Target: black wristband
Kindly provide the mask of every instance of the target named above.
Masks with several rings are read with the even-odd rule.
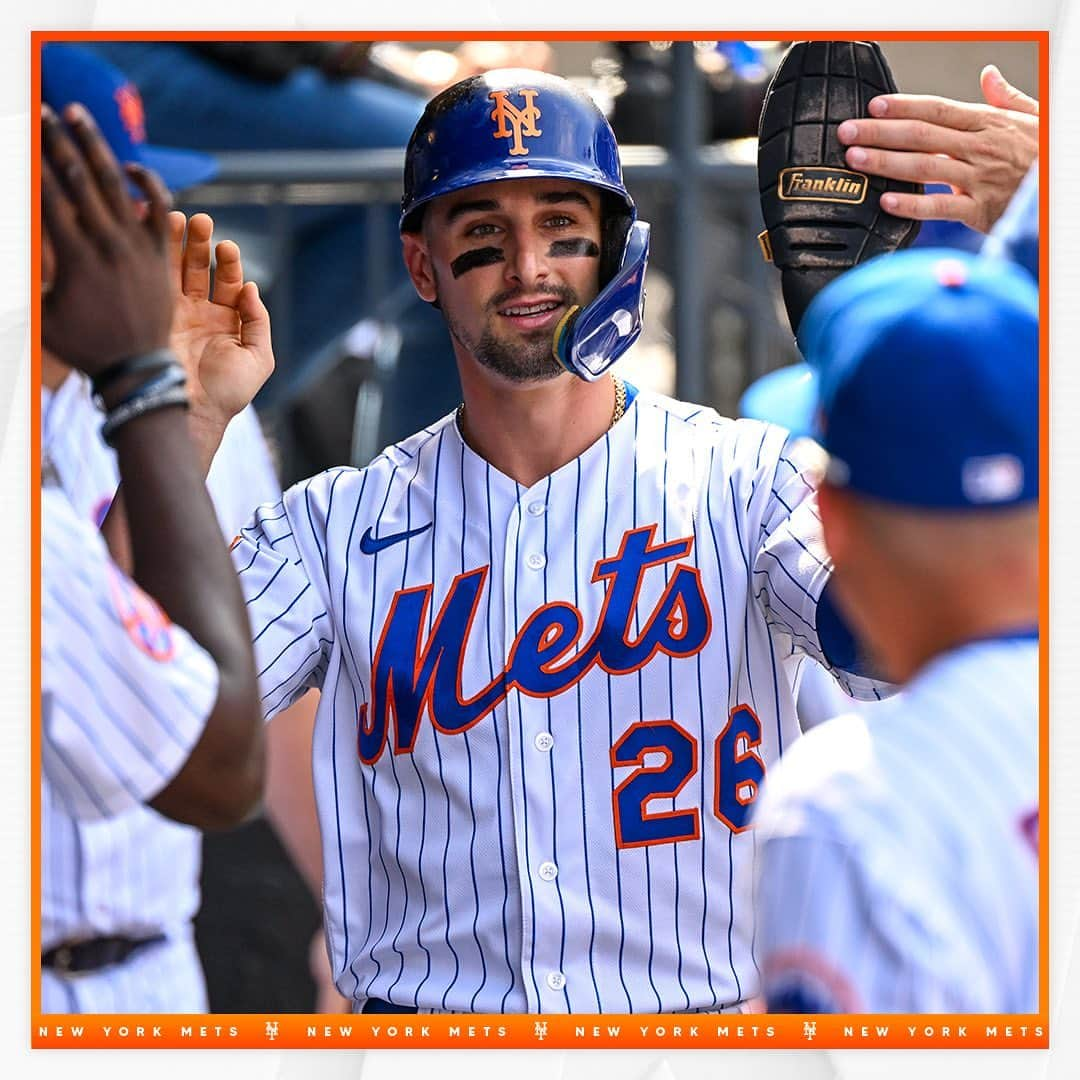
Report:
[[[156,372],[178,361],[170,348],[161,348],[119,361],[92,379],[91,384],[94,396],[100,397],[106,389],[124,377],[145,372]]]
[[[114,446],[114,435],[119,428],[149,412],[168,407],[180,406],[187,409],[189,403],[187,394],[182,386],[175,385],[171,387],[145,394],[141,394],[110,411],[107,415],[101,430],[103,440],[110,446]]]
[[[111,412],[136,400],[141,397],[151,395],[164,390],[184,386],[187,381],[187,374],[181,365],[177,362],[173,361],[159,372],[155,372],[147,379],[137,385],[120,401],[109,411]]]

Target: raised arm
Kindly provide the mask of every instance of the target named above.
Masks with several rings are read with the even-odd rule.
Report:
[[[218,695],[201,736],[184,765],[150,803],[163,814],[206,828],[231,826],[243,819],[259,802],[264,774],[262,727],[250,637],[240,592],[208,497],[189,429],[178,369],[167,352],[173,304],[167,270],[167,194],[156,176],[134,166],[126,171],[148,200],[145,216],[128,195],[125,178],[86,110],[73,105],[64,114],[74,139],[52,110],[42,109],[42,199],[44,232],[53,268],[43,302],[42,327],[44,345],[90,377],[101,390],[127,496],[127,513],[134,580],[214,659],[220,675]]]

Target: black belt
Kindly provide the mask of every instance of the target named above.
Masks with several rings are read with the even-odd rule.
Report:
[[[41,954],[41,966],[60,972],[87,972],[122,963],[140,949],[164,941],[166,936],[159,934],[144,938],[132,938],[121,936],[102,937],[71,943],[62,943]]]
[[[382,999],[374,998],[368,998],[365,1002],[362,1011],[363,1013],[382,1014],[414,1014],[418,1011],[416,1006],[397,1005]]]

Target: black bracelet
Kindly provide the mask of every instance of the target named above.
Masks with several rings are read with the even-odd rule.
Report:
[[[119,361],[93,378],[91,383],[94,396],[100,397],[107,388],[124,377],[145,372],[154,372],[178,361],[170,348],[161,348]]]
[[[186,391],[182,386],[174,386],[148,394],[142,394],[116,407],[108,413],[101,429],[102,438],[110,446],[114,446],[113,437],[118,429],[129,422],[151,411],[172,406],[188,407],[189,401]]]
[[[187,375],[181,364],[172,361],[161,373],[154,375],[137,385],[130,393],[114,406],[109,412],[128,404],[145,395],[151,395],[160,391],[184,386],[187,381]]]

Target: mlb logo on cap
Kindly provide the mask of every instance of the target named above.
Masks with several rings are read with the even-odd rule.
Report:
[[[1039,445],[1039,358],[1038,289],[1032,277],[1013,263],[945,249],[918,249],[881,256],[841,276],[814,298],[799,329],[799,342],[812,376],[790,381],[792,428],[813,432],[829,454],[828,481],[893,504],[943,510],[1008,507],[1038,499]]]
[[[992,457],[970,459],[964,463],[961,481],[963,492],[972,504],[986,504],[1013,501],[1022,493],[1024,484],[1024,468],[1022,462],[1009,453]]]

